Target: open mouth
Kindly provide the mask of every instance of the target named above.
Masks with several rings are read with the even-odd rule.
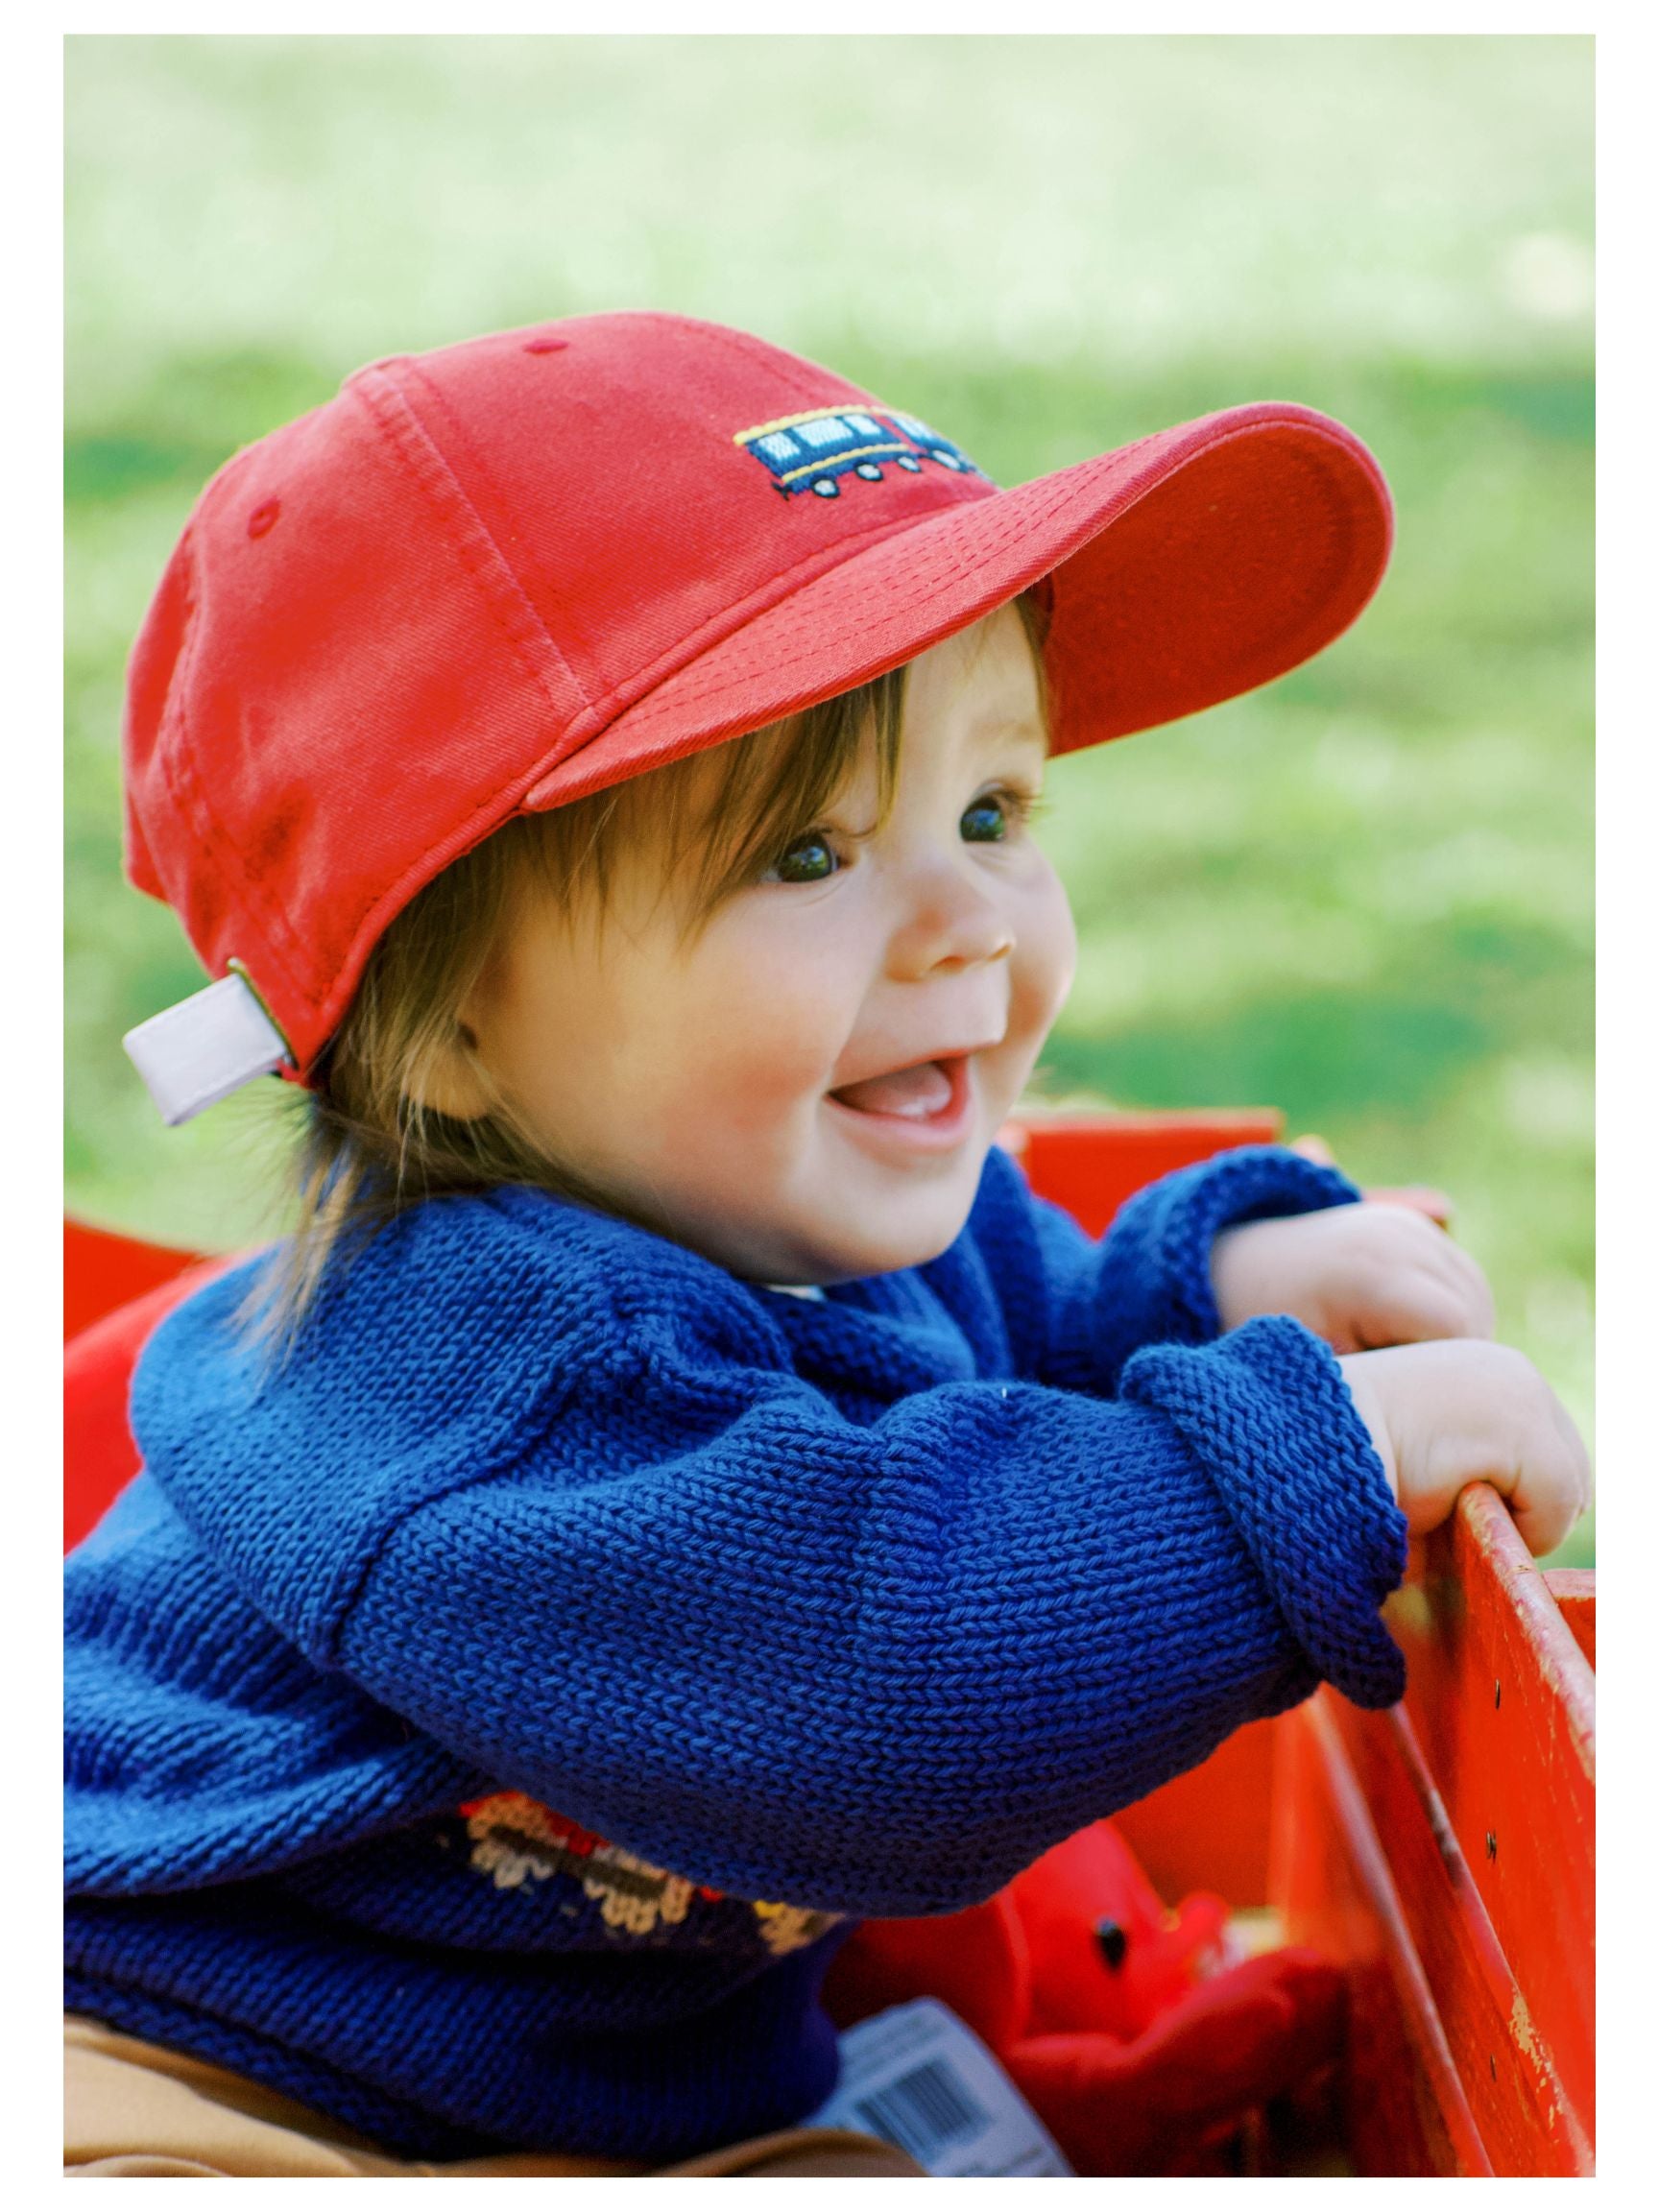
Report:
[[[872,1130],[947,1141],[954,1139],[967,1124],[972,1104],[968,1055],[960,1054],[925,1061],[847,1085],[828,1094],[829,1099]]]

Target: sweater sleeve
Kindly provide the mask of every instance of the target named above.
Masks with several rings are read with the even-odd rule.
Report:
[[[1222,1230],[1253,1220],[1293,1215],[1356,1202],[1361,1194],[1344,1175],[1280,1146],[1236,1148],[1161,1178],[1128,1200],[1100,1240],[1090,1238],[1063,1210],[1034,1195],[1012,1160],[993,1152],[972,1223],[978,1250],[991,1271],[1020,1372],[1066,1388],[1106,1394],[1116,1391],[1125,1363],[1141,1348],[1153,1344],[1202,1345],[1221,1334],[1210,1273],[1212,1247]]]
[[[479,1767],[679,1874],[735,1893],[855,1913],[906,1914],[956,1909],[989,1894],[1049,1845],[1197,1762],[1240,1722],[1288,1707],[1327,1676],[1358,1702],[1381,1706],[1401,1695],[1402,1663],[1377,1614],[1404,1569],[1404,1524],[1333,1357],[1295,1322],[1263,1319],[1207,1348],[1145,1352],[1125,1369],[1121,1403],[1018,1382],[949,1383],[903,1398],[872,1422],[854,1422],[787,1368],[696,1341],[680,1315],[634,1330],[561,1398],[562,1410],[519,1455],[419,1503],[389,1527],[315,1654]]]

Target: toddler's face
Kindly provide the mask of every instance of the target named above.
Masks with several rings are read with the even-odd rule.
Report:
[[[1022,819],[1039,789],[1046,754],[1035,674],[1019,616],[1007,608],[921,656],[908,673],[897,793],[879,827],[874,750],[813,830],[780,854],[768,878],[732,895],[688,937],[684,894],[648,852],[630,854],[602,910],[564,919],[530,892],[469,1014],[483,1063],[545,1150],[634,1216],[750,1280],[818,1285],[921,1263],[944,1251],[965,1224],[988,1147],[1026,1080],[1072,977],[1076,944],[1065,894]]]

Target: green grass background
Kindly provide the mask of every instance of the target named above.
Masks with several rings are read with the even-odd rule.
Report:
[[[1045,830],[1078,911],[1082,971],[1040,1077],[1045,1093],[1141,1106],[1270,1103],[1327,1139],[1360,1180],[1442,1182],[1497,1289],[1503,1333],[1533,1355],[1588,1429],[1591,1382],[1592,43],[1587,37],[72,37],[68,42],[67,1181],[72,1210],[157,1238],[219,1247],[278,1222],[285,1104],[263,1085],[179,1132],[163,1131],[119,1048],[120,1033],[202,980],[171,916],[124,886],[119,870],[118,726],[123,657],[200,483],[235,447],[323,398],[362,360],[552,315],[661,305],[757,328],[938,422],[1001,482],[1019,481],[1199,412],[1255,397],[1291,397],[1341,416],[1380,455],[1399,501],[1399,552],[1373,610],[1334,650],[1260,695],[1057,766]]]

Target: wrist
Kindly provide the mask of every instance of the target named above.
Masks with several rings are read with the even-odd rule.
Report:
[[[1243,1273],[1247,1279],[1230,1289],[1225,1310],[1217,1295],[1215,1258],[1221,1239],[1356,1201],[1359,1192],[1341,1173],[1276,1146],[1246,1146],[1228,1151],[1165,1177],[1129,1201],[1112,1234],[1122,1233],[1129,1247],[1139,1246],[1163,1285],[1155,1340],[1200,1345],[1260,1314],[1287,1310],[1260,1280],[1254,1252]]]
[[[1253,1318],[1276,1314],[1292,1316],[1318,1334],[1327,1334],[1321,1302],[1315,1298],[1301,1241],[1306,1215],[1297,1214],[1234,1224],[1220,1232],[1213,1242],[1210,1265],[1211,1282],[1221,1330],[1228,1333]]]
[[[1150,1346],[1125,1366],[1122,1395],[1127,1402],[1156,1405],[1173,1420],[1224,1500],[1296,1642],[1317,1671],[1357,1703],[1375,1707],[1392,1703],[1404,1691],[1403,1662],[1377,1612],[1405,1573],[1407,1526],[1370,1424],[1361,1414],[1338,1359],[1318,1337],[1289,1317],[1256,1317],[1218,1343],[1203,1348]]]
[[[1400,1479],[1393,1443],[1374,1378],[1374,1355],[1358,1354],[1337,1358],[1336,1363],[1357,1413],[1370,1434],[1371,1441],[1396,1503],[1400,1497]]]
[[[1258,1237],[1262,1224],[1238,1224],[1222,1229],[1214,1239],[1210,1257],[1210,1283],[1221,1332],[1229,1332],[1265,1310],[1252,1297],[1252,1240]]]

